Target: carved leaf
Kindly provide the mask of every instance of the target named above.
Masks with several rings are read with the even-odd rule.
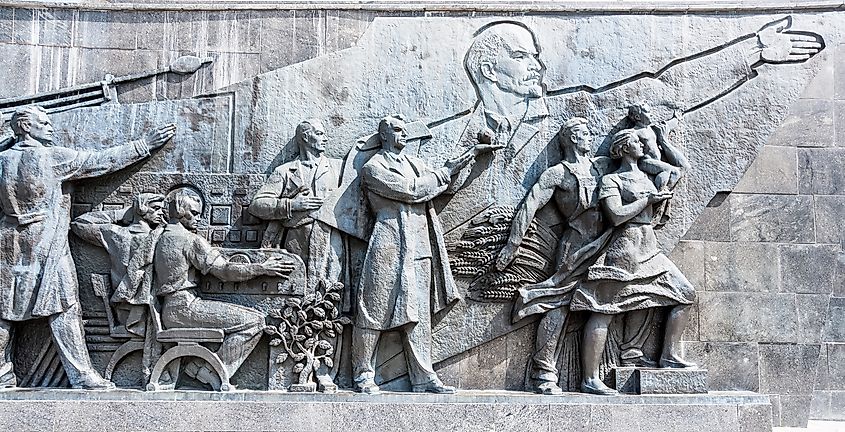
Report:
[[[313,336],[314,332],[311,327],[306,326],[303,330],[306,336],[311,337],[309,336]]]
[[[281,319],[282,317],[281,313],[279,310],[275,309],[271,309],[268,313],[269,316],[276,319]]]
[[[335,322],[333,326],[335,332],[336,332],[339,334],[343,332],[343,325],[339,322]]]
[[[314,311],[313,311],[316,316],[322,319],[326,317],[326,314],[324,310],[319,308],[315,308]]]
[[[325,332],[325,333],[327,337],[332,338],[336,337],[336,334],[334,330],[332,329],[330,329]]]
[[[271,326],[267,326],[269,327],[265,327],[264,332],[269,335],[273,336],[278,334],[278,332],[275,327]]]
[[[323,321],[315,321],[311,323],[310,322],[311,327],[315,330],[322,330],[324,326]]]
[[[313,363],[312,367],[315,371],[317,369],[321,366],[321,362],[319,359],[315,359]]]
[[[297,314],[301,320],[306,320],[307,318],[307,313],[301,310],[297,312]]]
[[[284,321],[283,321],[279,323],[278,327],[278,331],[281,333],[286,331],[287,329],[287,323]]]
[[[304,354],[300,353],[295,353],[291,356],[294,361],[298,362],[302,361],[306,357]]]
[[[288,358],[288,354],[283,352],[283,353],[278,354],[275,360],[276,365],[277,364],[280,364],[284,363],[287,359]]]
[[[328,357],[324,357],[326,358],[323,358],[323,362],[327,367],[332,368],[334,365],[332,358]]]
[[[332,348],[331,344],[327,341],[326,340],[322,340],[318,342],[318,347],[324,350],[327,350]]]
[[[339,302],[341,298],[340,294],[333,292],[329,292],[331,293],[326,294],[326,299],[327,299],[334,302]]]
[[[323,296],[319,293],[317,293],[315,294],[314,303],[318,303],[322,302],[323,298]]]
[[[339,316],[339,312],[337,309],[333,308],[332,307],[329,314],[333,320]]]
[[[305,340],[306,338],[306,336],[304,335],[295,335],[294,338],[294,340],[300,342]]]
[[[303,304],[309,304],[314,303],[315,299],[315,295],[311,294],[309,294],[305,296],[303,300]]]
[[[350,318],[345,316],[339,318],[338,321],[340,323],[343,325],[350,325],[352,322]]]
[[[310,338],[306,340],[305,340],[303,344],[305,348],[309,349],[313,347],[314,346],[316,341],[315,340],[314,338]]]
[[[294,366],[293,371],[295,373],[299,373],[303,371],[304,369],[304,364],[300,363],[298,363]]]
[[[298,307],[301,305],[301,301],[297,298],[290,298],[286,299],[285,304],[289,307]]]
[[[280,339],[274,339],[269,342],[270,346],[279,346],[282,342],[282,340]]]
[[[283,312],[283,316],[286,318],[290,318],[293,317],[294,313],[293,307],[289,306],[285,308]]]

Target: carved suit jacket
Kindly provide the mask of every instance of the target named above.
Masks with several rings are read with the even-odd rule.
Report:
[[[70,220],[71,188],[67,181],[103,175],[125,167],[148,156],[150,150],[142,140],[98,151],[77,150],[60,147],[48,147],[32,141],[18,143],[0,154],[0,246],[0,319],[16,321],[51,315],[68,310],[78,302],[77,276],[68,245],[68,233]]]

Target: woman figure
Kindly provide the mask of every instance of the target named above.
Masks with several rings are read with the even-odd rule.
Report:
[[[581,386],[583,392],[598,394],[616,394],[599,379],[599,368],[607,337],[609,323],[615,314],[660,307],[672,307],[667,319],[659,366],[675,368],[695,367],[681,358],[681,336],[689,320],[690,309],[695,297],[694,288],[673,263],[659,250],[653,227],[654,206],[672,197],[671,191],[658,191],[649,176],[638,168],[638,160],[644,156],[643,146],[633,129],[627,129],[616,134],[610,149],[611,157],[621,161],[620,169],[603,177],[599,189],[599,198],[609,221],[617,228],[606,249],[589,269],[585,279],[579,288],[574,292],[570,307],[574,311],[580,310],[592,312],[584,331],[584,343],[582,347],[583,378]]]

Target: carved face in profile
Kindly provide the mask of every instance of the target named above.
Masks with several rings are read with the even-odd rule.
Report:
[[[651,124],[651,116],[652,114],[650,105],[646,103],[641,103],[636,111],[636,117],[634,120],[640,122],[644,124]]]
[[[152,226],[156,226],[162,224],[166,222],[164,202],[161,200],[150,201],[146,206],[148,210],[141,216],[148,224]]]
[[[52,123],[46,113],[39,111],[37,111],[29,115],[28,127],[29,129],[28,134],[34,139],[42,143],[47,144],[52,143],[53,139],[53,128]]]
[[[572,144],[571,144],[578,153],[582,154],[586,154],[591,151],[592,143],[592,134],[589,130],[586,124],[579,124],[569,129],[569,139]]]
[[[389,117],[384,125],[380,125],[380,130],[379,132],[383,148],[389,149],[394,148],[400,150],[406,146],[407,133],[405,127],[405,122],[394,117]]]
[[[179,223],[185,228],[190,231],[196,231],[198,226],[199,217],[202,211],[201,204],[199,201],[192,197],[185,197],[179,217]]]
[[[310,150],[320,154],[325,151],[328,140],[325,128],[320,121],[310,120],[307,125],[303,125],[299,138],[299,143],[303,150]]]

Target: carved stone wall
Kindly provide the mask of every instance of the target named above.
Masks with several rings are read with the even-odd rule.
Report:
[[[217,247],[258,247],[264,227],[244,210],[267,173],[289,158],[294,126],[308,116],[318,116],[331,126],[329,155],[342,158],[358,138],[373,132],[379,117],[399,110],[414,119],[445,120],[472,107],[476,97],[460,66],[466,43],[435,49],[446,40],[467,40],[478,27],[502,15],[324,10],[142,10],[0,7],[0,98],[26,95],[162,67],[181,55],[210,56],[215,62],[184,78],[165,74],[117,88],[120,105],[80,109],[54,116],[58,141],[100,149],[140,134],[132,126],[176,118],[179,152],[160,154],[143,167],[99,181],[81,183],[74,198],[74,216],[91,209],[126,208],[135,192],[185,183],[200,185],[208,203],[200,232]],[[845,260],[842,222],[845,212],[845,112],[845,56],[843,11],[801,11],[791,11],[797,26],[823,34],[828,48],[809,62],[769,76],[765,70],[741,92],[696,115],[681,138],[692,159],[713,164],[696,172],[682,195],[676,222],[660,235],[666,250],[698,290],[696,313],[685,337],[687,355],[709,369],[710,390],[748,390],[772,395],[775,425],[802,425],[810,418],[840,418],[845,408]],[[748,12],[726,15],[542,15],[504,14],[533,26],[543,46],[543,55],[565,59],[548,65],[547,81],[551,88],[620,80],[753,31],[779,15]],[[479,302],[460,304],[436,327],[433,351],[440,379],[461,389],[525,389],[526,371],[535,333],[533,321],[511,326],[509,305]],[[96,337],[103,303],[93,292],[89,274],[109,272],[104,253],[72,239],[92,356],[101,370],[107,360],[95,347],[108,351],[108,340]],[[244,388],[264,389],[273,351],[266,336],[233,381]],[[591,112],[595,121],[622,112],[623,100],[573,98],[560,105],[565,113]],[[402,355],[382,358],[380,373],[388,382],[385,389],[407,389]],[[30,368],[55,364],[56,353],[22,353],[20,361]],[[401,30],[412,34],[381,54],[374,51],[384,36]],[[24,344],[46,338],[45,323],[28,331]],[[403,71],[383,69],[386,80],[371,79],[373,73],[398,58]],[[708,160],[710,147],[695,148],[699,142],[716,143],[724,153]],[[127,365],[116,373],[129,384],[140,382]],[[247,293],[222,298],[253,306]],[[401,346],[397,335],[388,334],[382,346]],[[579,36],[556,40],[556,35],[575,28]],[[393,87],[410,75],[417,85]],[[60,385],[60,372],[42,379]],[[603,123],[598,128],[606,135],[614,125]],[[428,79],[446,87],[424,88]],[[640,96],[648,91],[634,86],[630,93]],[[337,375],[348,383],[349,371]]]

